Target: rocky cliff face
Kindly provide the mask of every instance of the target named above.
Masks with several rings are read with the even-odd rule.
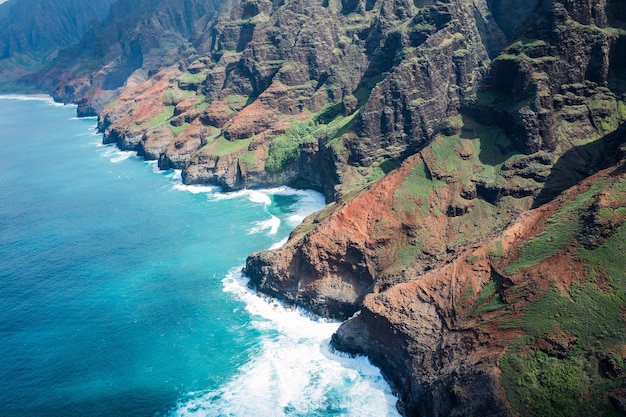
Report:
[[[401,407],[406,415],[487,415],[491,416],[520,415],[611,415],[609,403],[623,401],[624,370],[616,363],[624,359],[624,273],[604,256],[624,251],[624,187],[626,180],[623,160],[621,165],[595,175],[552,202],[522,215],[501,233],[479,243],[469,245],[447,264],[440,263],[415,279],[366,296],[358,313],[345,322],[332,339],[338,349],[367,355],[380,366],[402,396]],[[606,211],[605,224],[611,225],[598,243],[591,229],[601,211]],[[595,242],[589,246],[584,240],[590,237]]]
[[[185,181],[191,183],[212,183],[231,188],[298,182],[323,190],[330,199],[370,181],[422,147],[457,114],[461,104],[474,95],[492,57],[506,44],[506,38],[493,19],[485,2],[423,2],[419,5],[387,0],[375,4],[314,2],[297,0],[281,3],[257,2],[225,3],[220,14],[211,22],[197,49],[206,54],[184,67],[179,67],[174,84],[163,96],[153,98],[149,106],[163,112],[167,106],[177,108],[166,121],[177,134],[180,126],[203,126],[206,133],[198,142],[197,135],[188,141],[184,131],[162,147],[158,158],[163,168],[182,168]],[[120,97],[113,110],[106,110],[101,123],[109,140],[129,149],[135,148],[156,122],[128,131],[126,121],[141,118],[144,111],[132,104],[140,89]],[[117,140],[124,135],[135,137],[132,141]]]
[[[624,160],[626,109],[626,4],[620,0],[413,0],[228,0],[221,3],[119,0],[111,8],[111,16],[92,28],[76,47],[62,54],[50,72],[58,99],[79,101],[82,114],[92,114],[113,97],[98,119],[106,141],[156,161],[162,169],[182,169],[184,182],[216,184],[228,189],[289,184],[320,189],[331,203],[297,228],[283,248],[251,255],[244,267],[255,289],[329,317],[346,320],[332,340],[335,348],[368,356],[381,368],[400,396],[399,408],[409,416],[498,415],[598,415],[625,412],[626,287],[624,276],[626,186]]]
[[[39,70],[52,61],[61,49],[69,47],[80,40],[93,22],[103,18],[108,13],[109,5],[115,0],[91,0],[85,1],[69,0],[60,3],[48,0],[22,0],[2,4],[0,16],[0,86],[5,89],[22,89],[28,84],[22,83],[17,87],[12,83],[19,83],[20,78]],[[26,82],[32,82],[31,78]]]
[[[414,118],[404,97],[411,98],[411,87],[433,80],[433,76],[393,87],[394,78],[411,74],[402,64],[377,86],[355,120],[352,131],[343,138],[352,159],[364,166],[390,150],[415,154],[380,181],[338,201],[297,229],[283,249],[252,255],[245,266],[253,287],[328,316],[347,319],[332,341],[340,349],[369,356],[383,370],[402,397],[401,409],[408,415],[598,415],[607,407],[622,411],[624,375],[617,364],[624,360],[624,276],[602,255],[622,251],[624,163],[620,149],[626,141],[622,51],[624,7],[614,2],[554,2],[536,2],[521,14],[529,20],[512,22],[491,5],[503,36],[517,34],[484,71],[476,70],[475,77],[485,76],[474,97],[456,92],[443,113],[438,107],[439,123],[430,125],[427,111]],[[407,141],[409,148],[399,145],[415,125],[422,126],[422,140]],[[595,240],[604,226],[593,226],[600,216],[608,227],[600,245],[584,246],[587,239]],[[584,332],[575,321],[558,314],[581,314],[591,318]],[[598,312],[592,303],[615,296],[611,310]],[[608,165],[614,166],[555,199],[558,194]],[[373,140],[356,140],[369,131]],[[444,77],[433,88],[445,87]],[[600,335],[608,325],[611,336]],[[588,404],[581,404],[581,397],[588,396]]]
[[[147,1],[116,0],[111,6],[108,15],[100,21],[94,23],[77,44],[60,52],[58,57],[39,77],[42,88],[50,90],[56,100],[64,102],[78,102],[80,115],[97,115],[105,105],[124,90],[145,81],[160,69],[184,58],[194,39],[219,6],[219,1],[201,1],[197,0],[181,2],[171,0]]]

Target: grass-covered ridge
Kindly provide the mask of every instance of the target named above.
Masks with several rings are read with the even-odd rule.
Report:
[[[501,328],[520,328],[525,335],[513,342],[501,360],[502,380],[509,402],[521,416],[619,416],[609,399],[626,386],[626,293],[626,176],[618,173],[617,178],[606,175],[584,192],[563,206],[548,218],[545,230],[519,249],[519,258],[504,270],[509,276],[522,277],[530,283],[540,267],[544,275],[550,268],[552,255],[568,256],[573,282],[568,286],[568,279],[560,275],[564,272],[557,268],[552,283],[547,290],[530,297],[531,302],[517,318],[501,323]]]

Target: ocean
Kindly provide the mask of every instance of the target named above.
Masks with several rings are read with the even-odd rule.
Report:
[[[0,412],[1,416],[362,416],[397,416],[394,396],[378,370],[364,358],[351,358],[330,351],[328,343],[339,323],[324,321],[258,296],[247,288],[241,269],[249,253],[279,246],[305,216],[323,207],[323,197],[315,192],[282,188],[224,193],[214,187],[184,186],[177,171],[159,171],[155,165],[102,142],[94,118],[77,119],[75,107],[56,104],[43,96],[0,96]]]

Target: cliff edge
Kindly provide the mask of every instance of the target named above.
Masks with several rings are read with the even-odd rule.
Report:
[[[624,129],[624,6],[616,2],[536,2],[532,5],[525,21],[511,22],[494,2],[488,6],[503,35],[515,33],[510,43],[492,58],[472,97],[458,99],[456,108],[448,109],[434,131],[422,130],[424,141],[411,142],[414,152],[384,178],[360,190],[340,197],[323,211],[305,220],[282,249],[251,255],[245,269],[255,289],[344,322],[332,341],[338,349],[366,355],[381,368],[401,397],[400,410],[410,416],[495,415],[618,415],[624,412],[625,281],[624,268]],[[364,110],[353,126],[354,138],[368,126],[366,115],[373,118],[373,138],[399,131],[387,122],[407,115],[382,108],[369,114]],[[372,91],[373,103],[385,103],[385,90],[397,74],[393,73]],[[405,89],[395,88],[387,106],[401,107]]]

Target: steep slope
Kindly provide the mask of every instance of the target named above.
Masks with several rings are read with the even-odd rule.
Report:
[[[109,5],[115,0],[94,0],[80,1],[76,0],[57,2],[50,0],[21,0],[2,4],[0,16],[0,84],[4,89],[17,88],[11,84],[17,82],[24,75],[41,69],[55,58],[59,50],[70,46],[80,40],[83,35],[95,21],[103,18],[108,13]],[[22,83],[18,88],[24,88],[26,84]]]
[[[538,2],[527,23],[506,25],[519,28],[517,39],[493,60],[475,99],[461,102],[430,136],[425,146],[383,179],[360,192],[343,197],[296,230],[283,248],[250,256],[245,267],[254,288],[330,317],[349,318],[333,340],[341,350],[366,354],[380,366],[403,398],[402,410],[408,415],[597,415],[620,411],[624,381],[619,364],[624,362],[623,270],[612,266],[612,262],[623,263],[623,181],[624,107],[623,72],[624,9],[621,3]],[[514,262],[519,253],[536,244],[533,237],[547,226],[533,223],[542,210],[564,211],[575,200],[576,211],[547,220],[549,233],[568,231],[556,237],[541,235],[533,261]],[[398,121],[402,116],[379,107],[371,113],[374,138],[382,138],[387,115]],[[561,322],[562,308],[569,314],[594,317],[585,333],[572,319]],[[549,205],[557,194],[601,169],[614,165],[602,173]],[[612,247],[590,254],[581,242],[609,239]],[[544,308],[541,332],[516,320],[535,320],[533,311]],[[610,313],[597,313],[609,298],[613,304]],[[602,334],[606,325],[618,330],[605,340]],[[389,106],[411,91],[389,96]],[[594,203],[604,194],[611,196],[605,206]],[[367,124],[361,121],[354,125],[354,134]],[[589,284],[598,278],[595,264],[603,272],[597,284]],[[572,349],[570,357],[554,351]],[[542,373],[541,364],[548,363],[551,369]],[[557,304],[571,298],[576,305]],[[557,300],[544,306],[546,296]],[[603,369],[612,366],[611,379]],[[554,279],[559,292],[550,288]]]
[[[405,400],[403,405],[406,415],[473,415],[500,416],[517,414],[527,416],[585,416],[614,415],[620,409],[610,406],[624,401],[626,374],[623,369],[626,341],[626,279],[624,272],[626,201],[626,165],[620,165],[595,175],[548,204],[523,214],[500,234],[486,240],[467,246],[447,264],[440,263],[417,279],[366,295],[359,313],[343,324],[333,339],[336,348],[366,354],[381,367]]]
[[[165,69],[162,74],[122,96],[100,117],[106,139],[125,149],[145,149],[144,142],[159,135],[151,134],[152,129],[173,131],[168,140],[162,138],[148,155],[159,160],[162,168],[182,168],[184,180],[189,183],[214,183],[232,189],[289,182],[305,184],[323,190],[330,199],[381,176],[407,156],[426,144],[450,116],[456,115],[460,104],[474,94],[492,57],[506,44],[506,39],[493,20],[485,2],[420,2],[419,7],[399,0],[383,0],[369,3],[292,0],[275,3],[256,1],[226,3],[203,36],[205,42],[197,48],[207,54],[183,67]],[[154,95],[155,87],[165,77],[174,82]],[[146,120],[147,113],[168,116],[163,119]],[[135,104],[140,95],[143,102],[138,108]],[[147,123],[132,124],[136,119]]]
[[[283,250],[290,259],[295,252],[315,247],[306,240],[319,235],[322,241],[335,241],[334,245],[318,244],[327,255],[295,255],[296,259],[324,259],[322,269],[272,260],[274,253],[261,254],[258,264],[288,265],[290,273],[280,268],[272,272],[272,279],[278,281],[306,277],[350,280],[339,265],[364,264],[354,275],[374,277],[384,282],[410,279],[436,262],[447,259],[456,248],[500,230],[521,212],[550,199],[563,190],[606,165],[620,144],[613,133],[626,118],[626,109],[621,92],[606,87],[613,66],[620,65],[612,59],[624,36],[623,30],[597,29],[563,17],[562,5],[556,2],[551,10],[538,10],[537,18],[549,18],[545,31],[535,30],[534,34],[540,38],[531,42],[516,42],[495,59],[475,101],[467,102],[442,121],[439,130],[422,139],[427,145],[387,179],[352,197],[339,200],[328,219],[328,232],[323,223],[305,236],[303,242],[295,239]],[[600,84],[588,79],[589,69],[597,64],[589,50],[602,47],[599,70],[605,75]],[[371,283],[364,283],[349,301],[352,306],[343,317],[358,309],[359,299],[371,289]],[[343,208],[351,205],[357,208],[372,207],[372,214],[341,214]],[[333,235],[349,226],[352,230],[340,245]],[[370,146],[374,150],[396,149],[398,145]],[[352,255],[347,259],[330,255],[338,250]],[[382,126],[386,112],[369,113],[373,118],[376,113]],[[415,94],[411,89],[406,89],[398,96]],[[419,224],[429,224],[429,230],[420,230]],[[406,268],[410,263],[413,270],[407,275]],[[388,84],[384,81],[372,94]],[[331,297],[323,293],[322,298],[328,302]],[[372,137],[381,138],[384,133],[378,132]],[[266,280],[269,269],[260,274]],[[295,293],[293,298],[300,300],[302,295]],[[389,178],[397,178],[390,187]]]
[[[626,4],[620,0],[577,1],[573,0],[375,0],[228,0],[221,3],[117,0],[109,17],[91,28],[78,45],[61,53],[44,78],[59,100],[80,102],[80,114],[94,114],[113,98],[98,118],[105,141],[159,162],[161,169],[182,169],[184,182],[216,184],[228,189],[289,184],[320,189],[332,203],[298,227],[283,248],[251,255],[245,268],[255,289],[326,316],[346,320],[332,340],[338,349],[367,355],[380,366],[401,397],[400,410],[410,416],[487,415],[611,415],[624,412],[625,313],[624,254],[624,144],[626,140]]]
[[[93,25],[76,46],[60,51],[59,56],[39,78],[41,87],[52,92],[55,99],[64,102],[79,102],[79,115],[96,115],[104,106],[124,89],[145,81],[159,69],[183,59],[193,48],[193,40],[219,6],[220,0],[208,1],[193,0],[181,2],[170,0],[144,0],[140,1],[118,0],[111,5],[110,12],[103,20]]]

